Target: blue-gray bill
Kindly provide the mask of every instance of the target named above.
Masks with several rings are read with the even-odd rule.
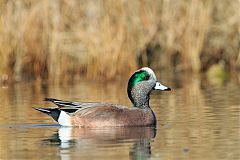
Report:
[[[156,85],[152,88],[155,90],[169,91],[172,89],[168,87],[163,85],[159,82],[156,82]]]

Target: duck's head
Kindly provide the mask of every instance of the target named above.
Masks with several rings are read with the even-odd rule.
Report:
[[[158,81],[154,72],[149,68],[147,66],[136,71],[130,78],[128,82],[128,89],[127,87],[128,96],[131,101],[135,107],[142,108],[148,108],[149,106],[149,101],[150,97],[149,97],[152,90],[158,90],[167,91],[171,90],[170,88],[163,85]]]

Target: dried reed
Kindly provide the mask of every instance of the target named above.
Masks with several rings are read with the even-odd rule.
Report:
[[[54,83],[59,83],[84,77],[95,79],[114,79],[118,75],[131,72],[138,66],[137,58],[146,53],[138,51],[145,50],[148,44],[159,44],[162,50],[157,54],[166,56],[153,59],[149,63],[159,63],[162,61],[172,61],[171,56],[176,53],[180,54],[179,70],[191,70],[198,73],[204,65],[208,63],[213,54],[229,62],[231,68],[235,68],[239,65],[240,53],[239,49],[240,39],[239,9],[240,4],[240,0],[226,1],[220,3],[216,0],[199,1],[195,0],[191,1],[160,0],[156,1],[138,0],[140,1],[108,0],[104,1],[64,0],[49,1],[45,0],[40,1],[24,0],[10,1],[0,0],[0,73],[1,81],[8,80],[22,80],[27,79],[48,80]],[[218,54],[223,51],[225,56]]]

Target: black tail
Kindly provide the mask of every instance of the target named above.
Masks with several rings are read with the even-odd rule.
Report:
[[[49,101],[53,102],[57,101],[61,101],[61,100],[53,98],[44,98],[43,101]]]
[[[47,114],[53,118],[54,120],[58,122],[58,119],[61,111],[57,108],[34,108],[34,109],[46,114]]]

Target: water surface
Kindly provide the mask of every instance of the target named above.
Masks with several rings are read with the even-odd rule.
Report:
[[[51,118],[32,109],[31,107],[37,107],[54,106],[50,103],[41,101],[45,97],[53,97],[68,100],[106,102],[116,103],[130,106],[125,87],[127,83],[110,83],[80,82],[73,85],[59,86],[28,84],[19,84],[4,86],[0,86],[0,99],[1,103],[0,118],[0,159],[98,159],[171,159],[175,160],[184,159],[203,159],[207,160],[222,159],[240,159],[240,101],[239,97],[240,93],[240,85],[229,83],[223,86],[218,86],[204,85],[199,80],[193,79],[179,86],[173,83],[168,84],[174,89],[170,92],[153,93],[151,97],[151,106],[155,113],[157,118],[157,128],[146,127],[116,128],[79,128],[61,127],[54,122]]]

